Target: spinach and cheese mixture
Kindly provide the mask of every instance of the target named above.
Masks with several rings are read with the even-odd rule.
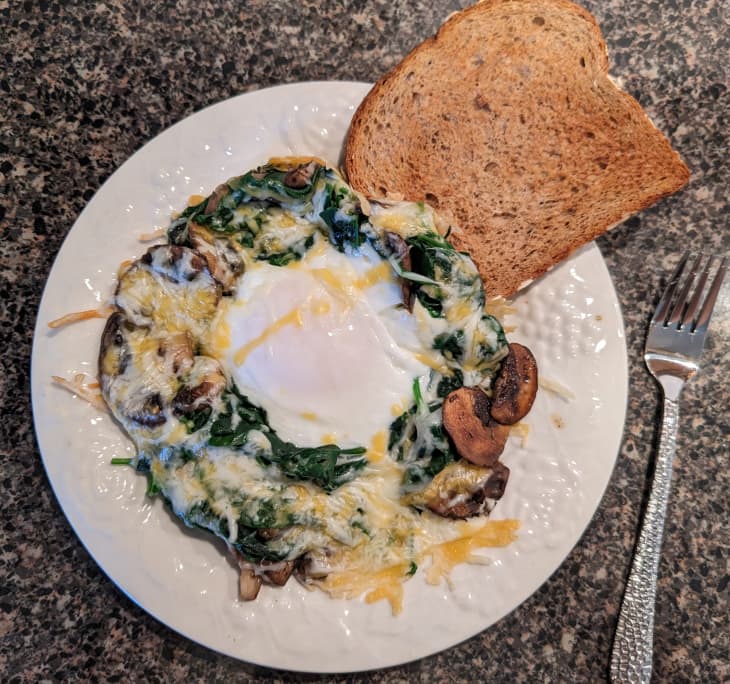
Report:
[[[479,547],[508,544],[518,523],[485,519],[505,489],[509,471],[499,460],[511,427],[529,411],[537,383],[534,359],[526,348],[508,344],[499,321],[485,312],[485,289],[470,258],[451,247],[432,209],[423,203],[365,200],[352,191],[336,171],[315,158],[281,158],[225,182],[208,197],[195,197],[169,227],[165,244],[156,245],[120,272],[114,303],[101,340],[99,374],[103,397],[138,449],[130,464],[148,476],[148,494],[161,496],[185,525],[206,529],[224,540],[240,565],[240,597],[255,599],[262,583],[282,585],[293,575],[338,597],[365,594],[368,601],[386,599],[399,611],[403,582],[421,567],[430,581],[438,582],[454,564],[471,560]]]

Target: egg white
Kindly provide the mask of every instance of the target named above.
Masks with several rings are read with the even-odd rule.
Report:
[[[318,236],[316,244],[302,259],[282,267],[259,261],[248,264],[233,300],[222,308],[212,331],[213,353],[221,360],[242,393],[267,411],[271,425],[283,439],[307,447],[325,443],[368,447],[413,400],[413,379],[427,375],[430,369],[420,360],[433,353],[419,340],[417,320],[403,308],[400,286],[389,265],[367,244],[356,255],[337,252],[326,239]]]

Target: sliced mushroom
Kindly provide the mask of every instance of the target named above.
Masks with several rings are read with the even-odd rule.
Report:
[[[475,387],[462,387],[448,394],[443,403],[443,424],[460,456],[477,465],[490,466],[495,464],[503,450],[509,435],[510,428],[495,421],[490,414],[490,400],[483,391]]]
[[[205,214],[211,214],[217,209],[221,201],[231,190],[225,182],[217,187],[208,199],[204,210]]]
[[[130,406],[127,409],[126,414],[129,419],[142,426],[150,428],[157,427],[165,423],[166,419],[160,394],[155,392],[151,394],[141,397],[141,401],[137,402],[136,406],[130,402]]]
[[[239,596],[241,600],[248,601],[255,600],[257,597],[262,584],[262,578],[255,573],[253,565],[240,559],[238,562],[240,570],[239,581]]]
[[[293,189],[300,190],[306,187],[310,184],[315,173],[319,165],[313,161],[299,165],[289,171],[284,178],[284,185]]]
[[[164,363],[153,347],[149,354],[149,365],[135,357],[145,353],[139,351],[142,346],[140,342],[146,337],[146,331],[133,325],[121,312],[114,312],[107,321],[102,336],[99,358],[99,379],[103,396],[117,419],[126,424],[130,422],[142,427],[155,428],[166,423],[165,408],[165,397],[169,397],[167,384],[151,381],[139,368],[147,368]],[[151,376],[158,380],[165,377],[164,373],[152,372]]]
[[[186,383],[177,392],[172,401],[172,408],[175,415],[180,416],[185,416],[189,415],[205,406],[212,407],[215,401],[222,393],[226,385],[226,379],[217,361],[209,357],[197,356]]]
[[[115,296],[115,304],[135,326],[157,329],[154,333],[162,337],[167,333],[189,331],[195,340],[203,334],[209,321],[216,313],[221,295],[221,287],[210,274],[205,259],[191,248],[175,245],[159,245],[151,248],[120,277]]]
[[[409,244],[398,234],[386,231],[384,234],[385,245],[391,250],[404,271],[409,271],[413,268]],[[401,278],[401,290],[403,302],[408,311],[412,313],[413,305],[413,301],[412,282],[404,278]]]
[[[192,223],[188,230],[190,244],[203,257],[212,276],[222,287],[224,294],[230,294],[233,290],[238,279],[244,271],[244,260],[228,238],[211,236],[210,232]]]
[[[444,517],[462,519],[490,512],[503,494],[509,477],[509,469],[500,462],[495,463],[491,468],[485,468],[461,461],[449,465],[437,475],[424,492],[423,499],[427,507],[435,513]]]
[[[491,408],[491,415],[494,420],[506,425],[511,425],[522,419],[529,411],[534,401],[538,385],[538,376],[537,365],[534,357],[528,348],[516,343],[510,343],[509,348],[509,354],[503,361],[495,382]]]
[[[282,534],[282,530],[277,528],[259,528],[256,533],[258,538],[263,541],[269,541],[273,540],[277,538]]]
[[[160,355],[165,358],[176,375],[180,375],[188,373],[191,369],[193,365],[193,348],[189,333],[185,332],[177,332],[171,334],[164,339],[160,345],[159,350]]]
[[[295,561],[283,561],[277,562],[267,561],[263,561],[259,564],[258,569],[261,573],[265,582],[278,586],[284,586],[287,582],[293,571],[295,566]]]
[[[206,264],[203,258],[193,250],[177,245],[157,245],[150,248],[140,259],[141,263],[149,266],[155,271],[173,282],[180,283],[193,281],[205,268]]]
[[[129,355],[122,328],[126,320],[121,312],[114,312],[107,320],[102,334],[99,357],[98,374],[103,386],[105,379],[123,374],[128,363]]]
[[[299,580],[306,585],[309,580],[323,579],[329,575],[332,569],[330,562],[330,552],[327,548],[310,551],[296,561],[294,572]]]

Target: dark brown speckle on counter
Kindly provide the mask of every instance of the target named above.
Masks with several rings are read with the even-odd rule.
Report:
[[[163,626],[123,595],[104,575],[75,536],[54,498],[34,440],[29,393],[29,363],[33,328],[43,286],[58,249],[85,204],[126,158],[165,128],[205,106],[252,89],[305,80],[376,80],[464,3],[437,1],[251,2],[109,0],[105,2],[81,2],[0,0],[0,327],[2,418],[0,425],[2,528],[0,543],[0,679],[7,682],[64,681],[312,681],[319,678],[255,668],[202,648]],[[492,681],[605,682],[612,638],[651,469],[659,407],[657,388],[640,361],[646,325],[666,270],[689,243],[714,253],[730,252],[728,172],[730,13],[724,0],[604,0],[587,0],[584,4],[598,18],[608,45],[612,74],[635,96],[689,165],[693,177],[683,192],[632,218],[599,241],[623,307],[630,363],[630,392],[625,433],[615,472],[592,523],[560,569],[525,603],[494,626],[457,647],[409,665],[364,675],[335,677],[342,681]],[[654,682],[717,682],[730,680],[730,616],[728,578],[730,508],[729,427],[730,310],[709,340],[701,374],[686,388],[681,401],[681,428],[659,580],[655,631]]]

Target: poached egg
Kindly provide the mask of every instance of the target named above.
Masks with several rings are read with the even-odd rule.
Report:
[[[357,254],[339,252],[324,238],[318,235],[316,243],[302,259],[281,267],[262,261],[249,262],[234,297],[220,311],[212,332],[212,350],[231,374],[241,392],[266,410],[271,425],[282,438],[305,447],[335,442],[343,447],[380,445],[384,450],[387,431],[392,420],[406,409],[412,399],[414,380],[429,373],[428,359],[434,353],[423,344],[418,335],[418,322],[403,308],[401,289],[391,266],[366,243]]]

